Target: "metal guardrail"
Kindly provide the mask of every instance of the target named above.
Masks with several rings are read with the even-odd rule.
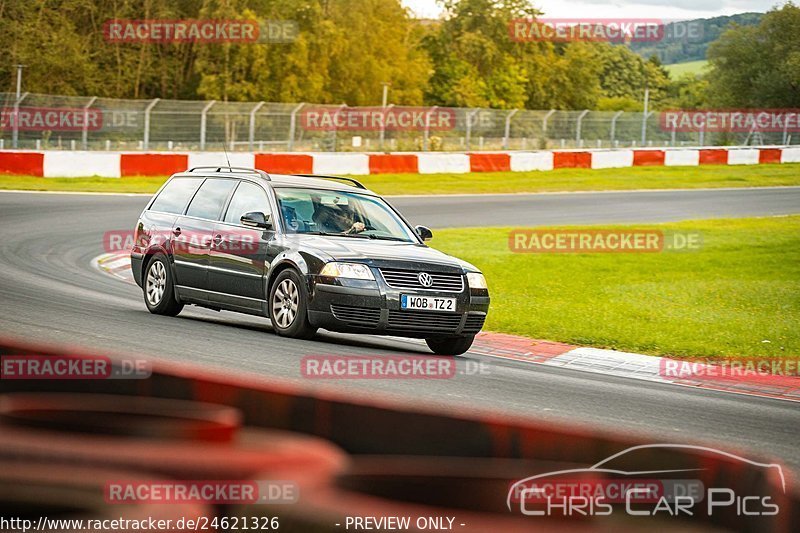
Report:
[[[580,110],[576,111],[466,108],[414,107],[395,106],[366,108],[298,103],[196,101],[156,99],[134,100],[23,93],[18,100],[14,93],[0,93],[2,116],[0,120],[0,149],[122,150],[195,151],[220,151],[224,142],[229,151],[287,152],[382,151],[444,151],[521,150],[583,148],[773,145],[792,144],[790,132],[756,133],[667,132],[660,125],[658,113]],[[305,119],[311,111],[333,114],[371,112],[386,113],[445,113],[453,119],[448,129],[430,127],[429,121],[407,128],[340,129],[308,128]]]

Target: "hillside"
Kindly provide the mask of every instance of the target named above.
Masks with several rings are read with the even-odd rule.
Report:
[[[630,48],[635,52],[646,58],[656,55],[663,64],[684,63],[694,61],[705,60],[707,49],[710,43],[717,39],[728,26],[733,23],[744,26],[757,25],[764,13],[742,13],[730,16],[723,16],[706,19],[696,19],[689,21],[674,22],[666,25],[665,31],[666,37],[658,42],[638,42],[630,43]],[[701,25],[701,30],[694,33],[695,37],[686,37],[686,28],[694,28],[695,23]]]

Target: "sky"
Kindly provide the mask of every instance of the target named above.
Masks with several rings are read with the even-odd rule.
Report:
[[[784,3],[780,0],[609,0],[532,0],[532,4],[550,17],[573,18],[652,18],[676,20],[703,18],[747,12],[765,12],[775,5]],[[442,11],[435,0],[401,0],[404,5],[410,8],[419,18],[437,18]]]

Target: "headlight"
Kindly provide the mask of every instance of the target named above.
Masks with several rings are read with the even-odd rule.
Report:
[[[320,273],[320,276],[345,278],[365,280],[375,280],[373,273],[366,265],[357,263],[329,262],[325,265]]]
[[[467,278],[468,284],[471,289],[488,289],[487,283],[485,278],[482,273],[474,272],[467,273]]]

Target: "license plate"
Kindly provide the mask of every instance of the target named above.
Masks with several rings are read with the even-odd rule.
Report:
[[[456,312],[456,298],[444,298],[427,296],[407,295],[401,295],[401,309],[416,310],[444,311],[447,312]]]

